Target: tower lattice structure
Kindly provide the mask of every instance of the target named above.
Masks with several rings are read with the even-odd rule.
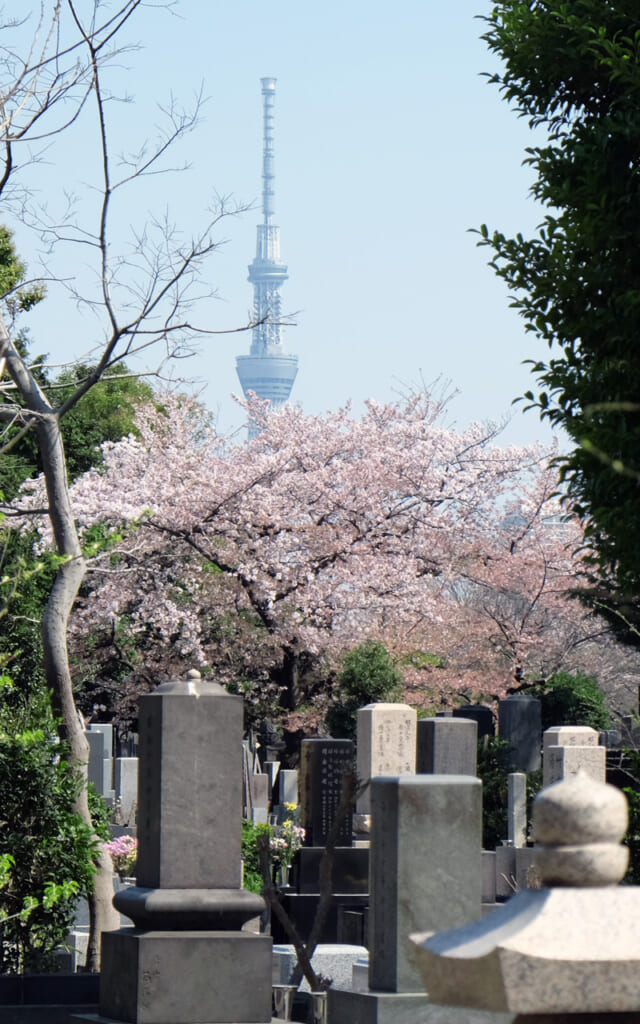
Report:
[[[273,223],[274,205],[274,110],[276,78],[261,78],[263,105],[263,182],[262,201],[263,223],[257,226],[257,243],[255,259],[249,267],[249,281],[254,287],[252,342],[249,355],[238,356],[236,362],[237,373],[246,398],[252,391],[262,400],[268,399],[272,409],[281,407],[289,398],[298,368],[298,357],[284,353],[280,287],[288,279],[287,266],[281,261],[279,227]]]

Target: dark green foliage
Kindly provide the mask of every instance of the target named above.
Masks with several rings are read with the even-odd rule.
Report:
[[[484,40],[503,61],[504,70],[492,78],[514,110],[547,135],[527,152],[527,161],[536,176],[530,193],[545,209],[537,235],[529,239],[481,229],[482,243],[494,249],[492,267],[507,284],[529,331],[548,347],[548,355],[530,360],[538,387],[524,397],[544,418],[566,430],[572,447],[558,462],[575,510],[586,519],[586,539],[594,548],[593,571],[609,581],[610,594],[596,586],[592,600],[622,601],[637,623],[640,619],[640,514],[640,345],[638,341],[640,291],[640,8],[635,0],[604,3],[600,0],[503,0],[493,6]]]
[[[133,432],[136,407],[151,398],[153,393],[149,385],[130,375],[126,365],[119,365],[108,370],[100,381],[93,385],[89,392],[62,417],[61,426],[68,472],[71,481],[93,467],[100,467],[102,460],[100,446],[106,441],[117,441]],[[48,393],[58,407],[62,405],[85,378],[89,376],[93,367],[78,363],[73,368],[58,375]]]
[[[513,769],[509,766],[510,746],[509,742],[495,737],[483,737],[478,744],[477,776],[482,780],[483,818],[483,829],[482,844],[484,850],[492,850],[504,840],[508,839],[508,775]],[[528,820],[531,821],[532,803],[542,786],[542,771],[527,773],[526,787]]]
[[[69,479],[71,481],[91,468],[100,466],[102,461],[100,446],[105,441],[117,441],[133,431],[136,406],[149,399],[153,393],[147,384],[129,376],[126,366],[117,366],[107,371],[103,379],[94,385],[89,392],[65,413],[60,422]],[[0,489],[8,501],[13,499],[25,479],[36,476],[42,469],[38,443],[34,432],[30,431],[17,441],[8,453],[3,454],[0,464]],[[91,373],[93,367],[83,364],[79,364],[51,379],[42,372],[39,383],[55,408],[59,408]],[[18,434],[17,428],[13,428],[7,435]]]
[[[508,837],[507,809],[508,783],[510,744],[506,741],[491,737],[484,737],[478,747],[477,775],[482,780],[483,826],[482,844],[484,850],[492,850]]]
[[[255,824],[247,820],[242,820],[242,840],[243,888],[257,894],[261,894],[263,885],[262,875],[260,871],[259,855],[257,844],[259,835],[267,835],[271,838],[273,830],[269,824]]]
[[[566,725],[588,726],[599,731],[611,727],[611,721],[609,713],[605,706],[604,695],[595,678],[581,673],[572,674],[560,671],[549,679],[525,687],[521,692],[541,700],[542,722],[543,731],[553,726]]]
[[[87,785],[87,792],[89,811],[91,818],[93,828],[96,835],[104,842],[108,842],[112,839],[111,826],[113,819],[113,812],[105,800],[95,787],[90,781]]]
[[[383,644],[373,641],[367,641],[349,652],[344,658],[342,671],[338,677],[339,697],[329,706],[325,721],[331,735],[337,738],[353,738],[355,734],[357,710],[367,704],[380,701],[393,702],[401,699],[402,675],[395,666],[391,657]]]
[[[5,675],[0,682],[0,971],[4,973],[51,970],[57,964],[52,952],[62,944],[72,923],[76,904],[80,895],[91,890],[94,874],[93,857],[94,847],[91,832],[73,809],[73,802],[82,783],[65,759],[65,747],[56,741],[56,726],[44,691],[28,699],[9,701],[12,683]]]
[[[40,626],[43,609],[48,597],[57,569],[57,558],[48,551],[35,558],[33,551],[36,535],[0,529],[0,608],[3,614],[0,635],[0,664],[8,665],[16,688],[13,694],[5,694],[4,699],[13,703],[19,690],[20,699],[44,685],[43,653]]]

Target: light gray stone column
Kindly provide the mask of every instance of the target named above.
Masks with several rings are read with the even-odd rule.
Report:
[[[417,711],[408,705],[378,702],[361,707],[357,713],[357,775],[360,782],[366,782],[378,776],[391,776],[411,774],[415,773]],[[358,798],[356,808],[357,814],[371,814],[371,794],[369,786]]]
[[[527,811],[526,782],[527,778],[525,773],[518,772],[508,774],[508,839],[514,847],[519,848],[526,846],[527,840]]]
[[[114,782],[115,794],[118,806],[118,818],[120,823],[132,826],[135,824],[137,809],[138,785],[138,757],[122,757],[114,759]]]
[[[460,776],[407,776],[398,778],[378,778],[372,782],[372,812],[369,937],[370,953],[370,989],[412,993],[422,989],[421,978],[410,957],[409,936],[419,922],[427,921],[426,929],[435,931],[471,922],[481,915],[481,784],[478,779]]]

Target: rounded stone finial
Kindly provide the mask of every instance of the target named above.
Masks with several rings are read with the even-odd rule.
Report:
[[[625,874],[629,853],[628,848],[619,844],[627,828],[627,804],[624,795],[613,786],[594,780],[580,771],[576,776],[569,777],[542,790],[535,799],[533,811],[533,830],[535,841],[534,862],[543,886],[597,886],[617,884]]]

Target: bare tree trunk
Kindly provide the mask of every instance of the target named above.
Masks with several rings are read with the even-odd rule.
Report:
[[[68,620],[80,586],[85,575],[86,567],[70,504],[63,444],[58,418],[53,412],[41,413],[36,426],[48,498],[49,514],[59,555],[63,557],[44,611],[42,626],[45,671],[55,710],[60,717],[62,738],[69,744],[71,761],[83,775],[84,783],[76,803],[76,809],[86,823],[91,826],[87,792],[89,749],[84,730],[75,705],[68,657],[67,634]],[[95,884],[92,892],[87,894],[90,923],[86,968],[90,971],[100,970],[100,932],[119,928],[119,916],[113,907],[112,866],[110,857],[98,844]]]

